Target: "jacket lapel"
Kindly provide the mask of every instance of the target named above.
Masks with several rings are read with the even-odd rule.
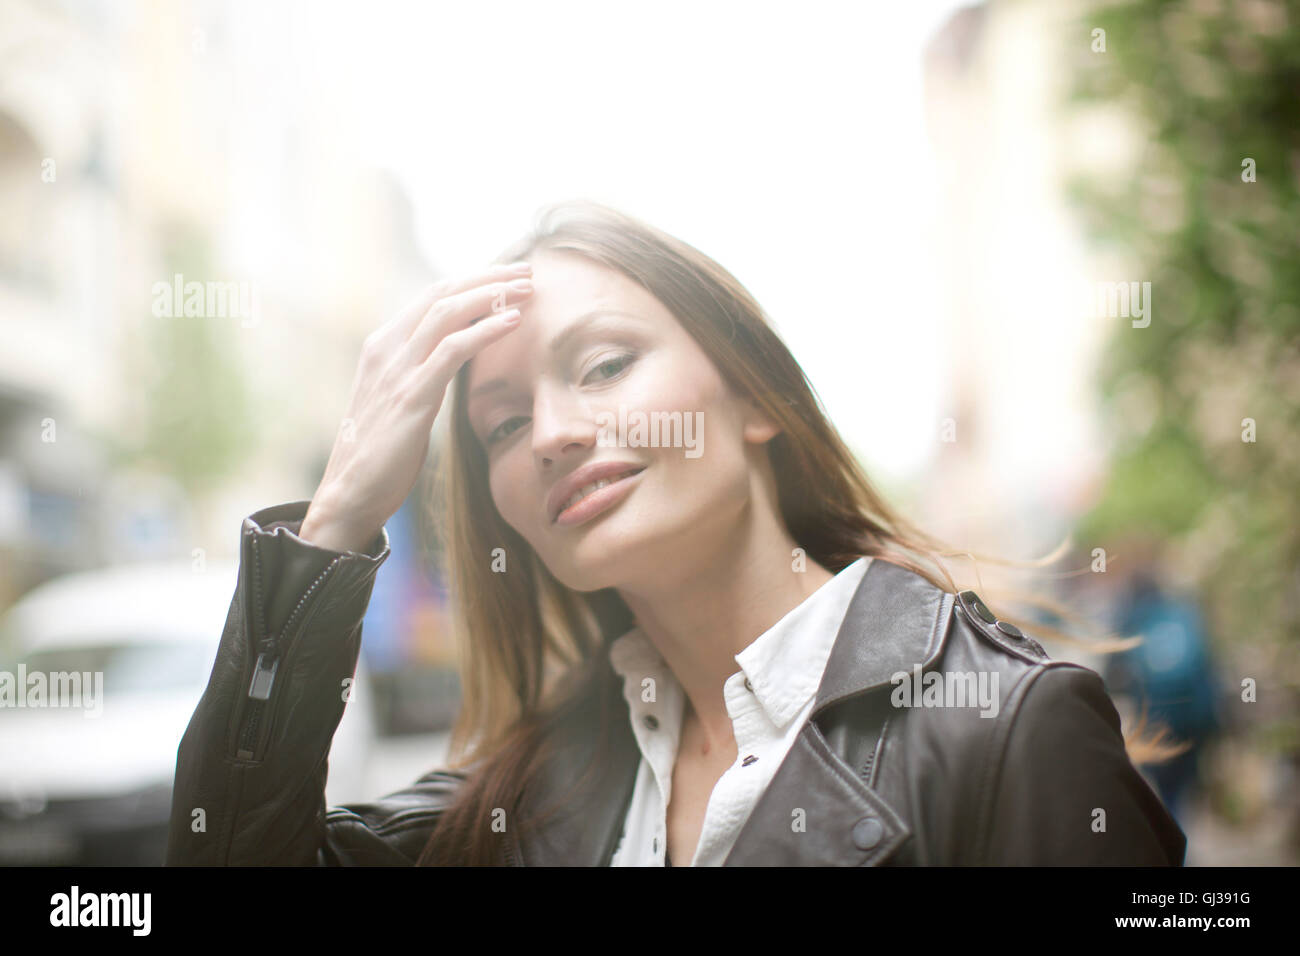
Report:
[[[601,689],[607,696],[609,709],[602,714],[597,706],[585,710],[560,736],[569,745],[543,768],[531,791],[524,799],[529,815],[553,805],[560,808],[556,814],[532,830],[522,842],[514,831],[508,830],[514,862],[526,866],[607,866],[615,851],[632,794],[641,754],[630,726],[627,708],[618,686],[618,678],[606,660]],[[610,754],[606,760],[595,760],[596,734],[602,723],[608,724],[612,737]],[[585,771],[595,775],[591,786],[574,789]]]
[[[897,565],[875,557],[870,564],[848,608],[834,644],[814,706],[813,717],[839,701],[891,683],[892,676],[900,671],[909,672],[915,663],[926,667],[937,659],[947,632],[946,626],[955,596],[931,585],[924,577]]]
[[[873,559],[852,599],[833,646],[811,716],[739,834],[724,866],[871,866],[886,860],[911,832],[897,811],[828,745],[815,720],[827,707],[891,683],[892,674],[933,663],[941,650],[953,596],[933,587],[921,576],[881,559]]]
[[[908,570],[877,558],[871,561],[853,597],[837,634],[810,718],[749,817],[724,865],[843,866],[874,865],[886,859],[911,833],[897,811],[830,747],[814,719],[830,706],[890,683],[893,673],[931,664],[940,654],[953,597]],[[612,859],[631,798],[640,755],[620,693],[616,695],[612,758],[597,768],[596,785],[561,800],[562,810],[522,843],[515,835],[509,836],[515,861],[530,866],[605,866]],[[550,763],[529,803],[550,806],[590,765],[596,719],[583,720],[574,730],[578,745]],[[607,686],[617,689],[618,677],[609,667]]]

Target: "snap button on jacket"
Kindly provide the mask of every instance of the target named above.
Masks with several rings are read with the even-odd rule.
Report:
[[[1048,657],[1037,642],[997,620],[975,593],[947,594],[912,572],[879,559],[871,561],[840,626],[811,717],[748,818],[724,866],[1022,865],[1182,865],[1186,837],[1125,753],[1118,714],[1094,670]],[[333,808],[324,805],[326,757],[344,708],[340,687],[355,672],[364,614],[376,572],[390,551],[384,530],[364,553],[329,551],[296,538],[308,500],[261,509],[243,521],[239,577],[209,682],[178,748],[167,865],[412,865],[465,778],[463,771],[433,770],[402,790],[368,802]],[[598,763],[593,786],[568,798],[562,811],[522,838],[508,827],[500,842],[502,865],[609,865],[632,793],[639,753],[612,667],[598,692],[618,698],[614,759]],[[559,734],[557,754],[531,789],[527,799],[547,807],[593,764],[596,726],[581,712]],[[896,677],[934,673],[980,678],[994,693],[994,706],[894,706]]]

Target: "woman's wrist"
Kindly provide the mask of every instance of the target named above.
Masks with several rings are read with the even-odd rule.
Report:
[[[318,493],[309,506],[297,536],[311,545],[335,551],[365,553],[367,547],[377,534],[379,530],[369,531],[339,517],[342,513],[331,507],[327,499]]]

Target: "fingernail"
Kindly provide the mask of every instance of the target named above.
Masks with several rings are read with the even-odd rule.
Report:
[[[522,274],[526,274],[532,272],[532,267],[531,263],[522,260],[511,264],[510,269],[514,272]]]
[[[504,325],[515,325],[520,321],[521,315],[518,309],[513,309],[501,314],[501,320]]]
[[[533,287],[531,280],[527,279],[518,279],[510,281],[509,286],[513,289],[519,291],[531,291]]]

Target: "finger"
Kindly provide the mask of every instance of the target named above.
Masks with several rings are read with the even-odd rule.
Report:
[[[456,294],[487,283],[500,282],[523,276],[531,276],[532,264],[525,262],[494,264],[463,277],[445,278],[429,285],[413,300],[401,309],[396,316],[383,326],[378,334],[394,344],[408,340],[414,328],[440,298]]]
[[[426,401],[440,401],[449,383],[463,365],[467,361],[488,345],[503,338],[519,326],[520,309],[511,308],[445,336],[421,366],[421,398]]]
[[[527,277],[518,277],[505,282],[497,281],[441,297],[432,306],[412,332],[406,346],[407,360],[412,364],[422,363],[442,340],[449,335],[469,327],[478,320],[520,303],[532,294],[532,283]]]

